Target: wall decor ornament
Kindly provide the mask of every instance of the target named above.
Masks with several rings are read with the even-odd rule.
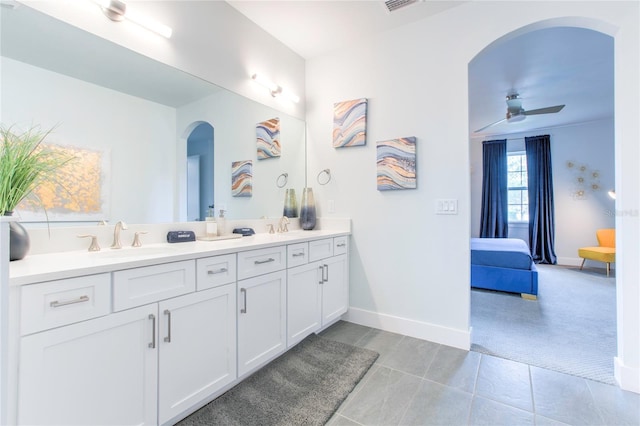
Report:
[[[252,197],[252,160],[246,160],[244,161],[238,161],[232,162],[232,197]]]
[[[340,102],[334,104],[333,132],[333,147],[337,148],[366,145],[366,128],[367,98],[358,99]]]
[[[377,142],[377,188],[379,191],[403,189],[415,189],[417,185],[416,172],[416,137],[405,137],[384,141]]]
[[[600,191],[602,188],[600,181],[601,173],[597,170],[591,170],[587,164],[579,164],[572,160],[566,161],[566,167],[574,174],[573,183],[574,181],[574,186],[570,193],[575,200],[586,200],[589,191],[594,192]]]
[[[280,131],[280,119],[276,117],[266,121],[256,124],[257,148],[257,156],[258,160],[279,157],[281,156]]]
[[[110,215],[110,174],[111,170],[109,150],[97,150],[79,147],[55,145],[49,145],[48,149],[60,156],[74,157],[74,161],[70,161],[57,170],[55,181],[45,182],[33,191],[35,197],[24,199],[16,208],[23,222],[39,222],[50,221],[63,222],[70,221],[74,222],[108,220]]]

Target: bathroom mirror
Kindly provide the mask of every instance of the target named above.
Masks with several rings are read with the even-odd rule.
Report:
[[[305,164],[305,122],[144,56],[20,4],[16,9],[3,8],[1,14],[1,120],[3,125],[27,128],[34,123],[45,129],[56,127],[46,141],[84,151],[95,151],[101,158],[100,188],[101,204],[99,212],[67,215],[52,210],[53,221],[61,220],[66,225],[103,218],[111,221],[124,220],[131,223],[160,223],[202,219],[209,204],[225,209],[230,220],[281,216],[286,188],[301,190],[304,186]],[[274,118],[279,118],[282,156],[261,160],[257,157],[256,124]],[[251,161],[251,196],[236,197],[232,192],[232,162]],[[200,189],[192,192],[199,195],[199,214],[188,212],[187,205],[196,195],[188,197],[188,157],[199,164],[200,178],[190,178],[199,183]],[[20,219],[24,222],[42,222],[35,213],[33,220],[27,214]],[[213,173],[213,179],[201,177],[206,173]],[[282,174],[288,176],[283,186]]]

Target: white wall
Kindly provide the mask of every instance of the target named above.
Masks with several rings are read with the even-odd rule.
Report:
[[[114,221],[121,220],[132,223],[153,223],[173,221],[175,182],[173,178],[176,160],[175,140],[176,128],[176,113],[175,109],[98,86],[3,57],[1,57],[2,109],[2,125],[15,124],[25,130],[33,124],[40,125],[42,129],[57,128],[45,141],[61,145],[101,150],[110,158],[110,166],[106,176],[110,189],[109,210],[104,218]]]
[[[485,47],[500,37],[541,21],[529,29],[565,24],[583,26],[613,35],[616,45],[616,187],[620,199],[625,192],[625,209],[637,211],[640,188],[638,174],[630,165],[640,159],[637,146],[640,135],[637,118],[640,113],[638,102],[638,4],[634,2],[520,2],[470,2],[432,17],[383,34],[307,62],[308,177],[316,192],[316,201],[322,215],[327,215],[329,201],[335,202],[336,216],[350,216],[353,220],[350,317],[354,321],[462,347],[469,345],[469,252],[470,220],[469,147],[467,71],[469,62]],[[638,289],[640,248],[636,245],[639,227],[637,216],[617,216],[616,229],[630,234],[617,243],[626,253],[626,269],[622,258],[618,260],[619,302],[617,377],[624,388],[640,390],[639,303]],[[417,136],[417,190],[382,192],[376,190],[375,142],[398,136]],[[332,103],[361,97],[369,98],[367,146],[342,149],[331,148]],[[450,216],[434,215],[435,200],[439,198],[458,198],[459,215]],[[318,171],[331,166],[333,181],[322,188],[313,182]]]
[[[509,145],[513,142],[523,144],[523,137],[549,133],[551,137],[551,154],[552,158],[555,208],[556,252],[559,264],[574,265],[582,263],[576,254],[579,247],[597,245],[595,230],[601,228],[611,228],[615,226],[615,202],[607,195],[607,191],[614,188],[615,177],[614,158],[614,120],[603,120],[569,126],[537,130],[533,132],[493,136],[489,139],[507,139]],[[471,236],[479,236],[482,189],[482,139],[472,139],[470,143],[471,178]],[[585,191],[585,197],[575,197],[575,191],[582,187]],[[576,179],[582,175],[586,180],[584,185],[579,185]],[[595,191],[589,186],[593,183],[597,183],[601,189]],[[587,167],[587,171],[581,174],[577,169],[583,165]],[[590,175],[596,170],[599,174],[599,178],[595,179]],[[510,237],[518,237],[514,230],[510,227]],[[528,227],[525,226],[524,233],[528,242]],[[570,162],[576,165],[570,169],[566,163]]]

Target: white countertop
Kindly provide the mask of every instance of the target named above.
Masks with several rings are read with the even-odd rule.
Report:
[[[170,262],[194,259],[236,252],[339,236],[347,235],[351,232],[326,230],[299,231],[275,234],[263,233],[235,239],[173,243],[147,244],[140,248],[126,247],[119,249],[104,248],[97,252],[90,252],[86,250],[32,255],[28,255],[22,260],[10,262],[9,282],[12,287],[40,282],[108,272]]]

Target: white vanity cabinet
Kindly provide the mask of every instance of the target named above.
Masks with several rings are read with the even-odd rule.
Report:
[[[20,354],[17,420],[19,424],[34,425],[38,424],[61,425],[132,424],[157,425],[157,351],[149,345],[157,340],[153,324],[156,320],[157,307],[153,306],[144,306],[118,313],[22,337],[20,344]]]
[[[158,340],[159,354],[159,385],[158,389],[159,423],[164,424],[205,399],[236,379],[236,295],[234,283],[186,295],[159,303],[159,336]]]
[[[288,259],[295,267],[288,269],[287,304],[287,346],[291,347],[299,342],[309,335],[327,326],[336,320],[348,310],[348,261],[347,257],[348,243],[347,236],[312,241],[303,244],[308,244],[308,255],[309,263],[301,263],[299,254],[305,250],[300,244],[290,245]]]
[[[62,280],[54,273],[48,282],[43,279],[17,284],[11,290],[10,398],[9,423],[35,425],[158,425],[173,424],[222,393],[311,334],[325,328],[348,310],[348,236],[325,236],[318,239],[306,237],[296,241],[243,246],[237,250],[224,249],[220,254],[184,256],[152,262],[129,262],[100,267],[85,266]]]
[[[151,425],[167,423],[236,380],[236,282],[219,285],[224,280],[202,287],[215,286],[202,291],[196,291],[196,260],[191,260],[116,271],[111,274],[76,278],[25,286],[22,290],[23,312],[31,312],[36,320],[24,320],[23,333],[45,330],[21,337],[20,347],[18,424],[86,425],[91,424],[126,424]],[[114,312],[109,314],[110,298],[113,287]],[[201,259],[204,269],[211,267],[211,259]],[[106,315],[96,319],[82,320],[98,315]],[[235,256],[230,262],[235,266]]]
[[[305,243],[293,244],[287,247],[288,255],[287,286],[287,347],[292,347],[309,335],[321,329],[322,287],[322,265],[318,262],[308,263],[309,243]]]
[[[236,297],[234,283],[221,285],[230,279],[217,279],[198,286],[202,288],[214,287],[203,291],[196,291],[196,268],[204,281],[203,272],[216,267],[220,259],[208,258],[195,260],[169,263],[113,272],[114,309],[129,307],[133,304],[155,302],[157,338],[153,345],[157,348],[158,363],[157,394],[158,424],[164,424],[205,399],[218,390],[236,379],[236,319],[235,315]],[[226,268],[233,269],[236,263],[225,257]]]
[[[238,253],[238,298],[237,302],[238,338],[238,378],[245,376],[283,352],[286,347],[286,250],[284,246],[247,251]]]

